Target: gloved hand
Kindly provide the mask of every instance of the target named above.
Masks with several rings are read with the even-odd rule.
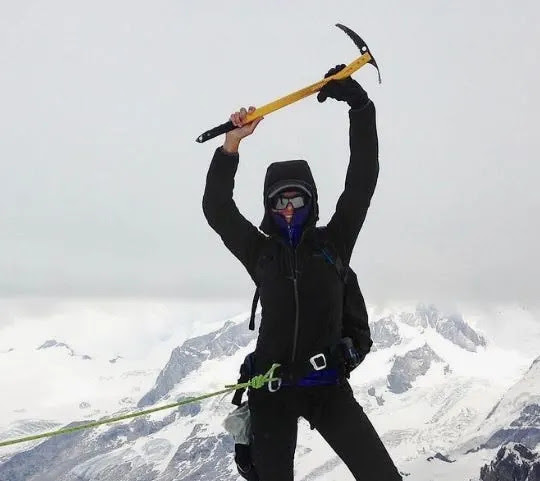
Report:
[[[351,108],[356,109],[362,108],[368,103],[369,99],[367,93],[360,85],[360,84],[349,76],[343,79],[337,80],[332,80],[325,85],[319,92],[317,96],[317,100],[322,103],[329,97],[341,101],[347,102]],[[344,64],[337,65],[325,74],[325,78],[335,74],[345,68]]]
[[[341,339],[340,344],[342,351],[343,360],[344,364],[344,370],[347,378],[349,376],[351,371],[353,371],[364,360],[365,354],[359,352],[354,346],[351,337],[345,337]]]

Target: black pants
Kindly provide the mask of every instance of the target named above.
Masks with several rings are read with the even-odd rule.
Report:
[[[361,407],[355,400],[350,385],[346,382],[340,385],[334,386],[300,387],[283,387],[279,391],[272,393],[265,388],[258,390],[252,390],[248,393],[253,433],[252,456],[260,481],[292,481],[294,454],[296,447],[298,417],[302,416],[318,431],[349,468],[356,480],[369,481],[398,481],[402,478],[374,428]]]

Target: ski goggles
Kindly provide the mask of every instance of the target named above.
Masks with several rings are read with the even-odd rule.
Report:
[[[277,210],[281,210],[286,209],[289,204],[290,203],[294,209],[303,207],[308,203],[304,195],[299,194],[292,197],[287,197],[283,195],[278,195],[274,196],[271,200],[271,204],[273,208]]]

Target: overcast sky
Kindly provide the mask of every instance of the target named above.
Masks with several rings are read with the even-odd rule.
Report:
[[[538,296],[540,228],[539,54],[538,1],[471,1],[435,2],[428,0],[360,2],[296,1],[95,1],[51,0],[47,2],[2,0],[0,12],[0,295],[103,295],[213,297],[252,295],[251,280],[202,217],[201,199],[210,158],[224,137],[199,145],[193,141],[203,131],[227,120],[230,112],[244,105],[261,105],[318,80],[329,67],[353,60],[360,52],[334,24],[341,21],[364,37],[380,65],[383,82],[379,87],[375,70],[368,66],[355,74],[377,106],[381,169],[378,186],[352,260],[368,303],[402,300],[536,303]],[[347,107],[331,101],[321,105],[312,97],[268,116],[242,145],[235,197],[242,212],[258,226],[263,213],[261,192],[265,170],[271,161],[302,157],[309,161],[320,191],[321,223],[328,221],[342,188],[348,159]]]

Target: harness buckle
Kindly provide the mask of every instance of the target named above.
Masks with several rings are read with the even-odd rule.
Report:
[[[309,360],[315,371],[319,371],[325,369],[327,366],[327,362],[326,357],[324,353],[320,353],[311,357]]]
[[[270,392],[276,392],[281,388],[282,382],[282,378],[277,378],[277,379],[270,381],[269,381],[267,385]]]

